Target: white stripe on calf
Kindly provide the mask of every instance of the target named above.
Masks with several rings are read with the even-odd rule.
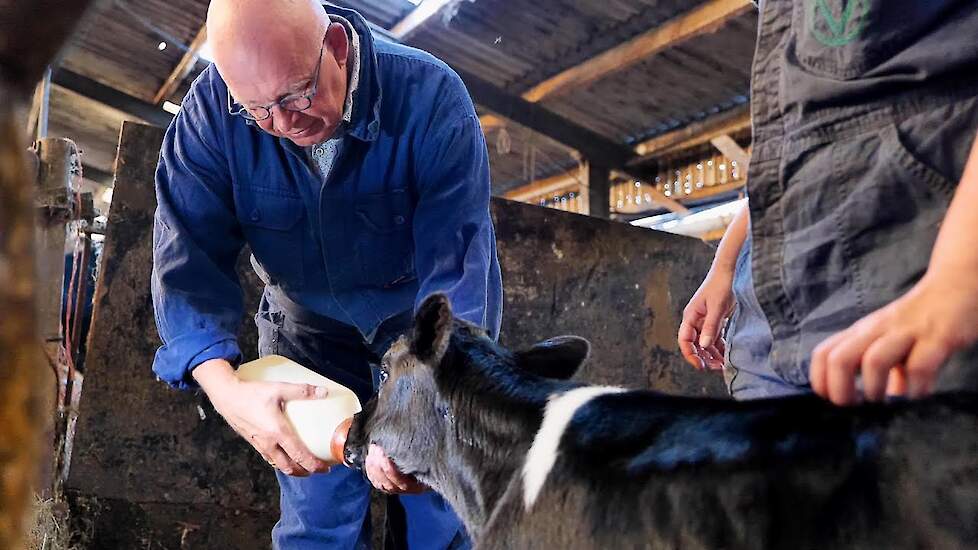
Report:
[[[555,462],[559,449],[559,444],[568,425],[577,411],[591,400],[602,395],[624,392],[623,388],[604,386],[591,386],[574,389],[562,394],[550,395],[541,425],[527,454],[523,470],[523,494],[525,509],[531,509],[547,477]]]

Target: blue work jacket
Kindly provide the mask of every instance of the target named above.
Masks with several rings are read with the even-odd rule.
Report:
[[[304,150],[287,140],[269,135],[241,117],[228,114],[228,89],[213,64],[196,80],[165,135],[156,177],[157,207],[154,234],[153,300],[161,342],[152,367],[159,378],[179,388],[195,387],[189,372],[203,361],[221,357],[236,365],[242,358],[235,336],[243,313],[242,293],[234,267],[244,245],[249,244],[262,280],[300,307],[356,327],[367,341],[384,320],[417,306],[430,292],[446,292],[456,315],[498,334],[501,315],[501,279],[490,212],[490,178],[487,149],[475,109],[459,75],[429,53],[373,38],[362,17],[349,10],[327,5],[327,10],[349,19],[360,36],[361,72],[343,147],[325,184],[310,167]]]

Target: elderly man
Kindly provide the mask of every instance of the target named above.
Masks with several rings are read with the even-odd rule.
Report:
[[[297,438],[282,414],[283,401],[317,397],[313,387],[238,381],[232,369],[242,358],[234,336],[243,310],[235,263],[245,243],[251,247],[253,267],[266,285],[257,318],[261,354],[281,354],[353,389],[365,401],[374,392],[373,367],[391,342],[408,327],[414,307],[431,292],[447,292],[458,315],[498,335],[501,311],[501,280],[489,210],[489,172],[486,148],[474,107],[457,75],[429,53],[375,39],[358,13],[309,0],[213,0],[206,23],[216,62],[197,79],[166,135],[157,172],[158,211],[155,218],[153,292],[157,322],[163,342],[152,367],[159,377],[178,388],[201,387],[227,422],[276,468],[281,490],[281,517],[271,534],[276,548],[358,548],[369,544],[369,486],[360,474],[344,468],[327,469]],[[408,548],[453,548],[468,545],[457,517],[437,494],[423,492],[374,446],[367,461],[367,475],[374,486],[391,493],[415,493],[399,497],[408,527],[397,543]]]

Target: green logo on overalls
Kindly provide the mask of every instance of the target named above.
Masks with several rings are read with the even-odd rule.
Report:
[[[815,39],[828,47],[840,47],[848,44],[855,40],[865,29],[867,13],[869,9],[868,0],[814,0],[810,3],[809,18],[810,30]],[[829,1],[835,4],[841,4],[836,10],[829,6]],[[839,17],[835,15],[841,11]]]

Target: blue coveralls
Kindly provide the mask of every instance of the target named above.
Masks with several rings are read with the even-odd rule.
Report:
[[[325,184],[314,174],[302,149],[228,113],[228,90],[213,64],[196,80],[165,137],[158,168],[152,287],[157,322],[162,341],[152,368],[161,379],[178,388],[194,388],[191,369],[208,359],[223,358],[236,365],[243,359],[235,337],[243,307],[235,263],[245,243],[250,246],[253,266],[266,284],[258,316],[260,354],[282,354],[354,389],[364,401],[374,392],[371,369],[392,339],[409,327],[413,310],[430,292],[446,292],[456,315],[498,334],[501,315],[501,281],[489,208],[490,190],[488,155],[475,109],[460,79],[448,66],[425,52],[372,38],[364,20],[357,13],[327,4],[327,11],[346,18],[359,35],[362,60],[347,138]],[[272,533],[275,548],[359,548],[368,544],[369,530],[365,523],[370,487],[361,474],[342,467],[303,479],[280,475],[282,517]],[[407,533],[400,538],[408,548],[435,549],[468,545],[458,519],[438,494],[400,497],[407,516]]]
[[[972,0],[769,0],[761,3],[759,39],[752,74],[753,153],[749,176],[750,235],[738,258],[734,286],[737,308],[727,328],[728,354],[725,372],[733,396],[744,399],[809,392],[810,354],[819,342],[906,293],[926,271],[938,229],[962,174],[978,128],[978,5]],[[943,370],[938,389],[975,387],[978,353],[973,349],[957,354]]]

